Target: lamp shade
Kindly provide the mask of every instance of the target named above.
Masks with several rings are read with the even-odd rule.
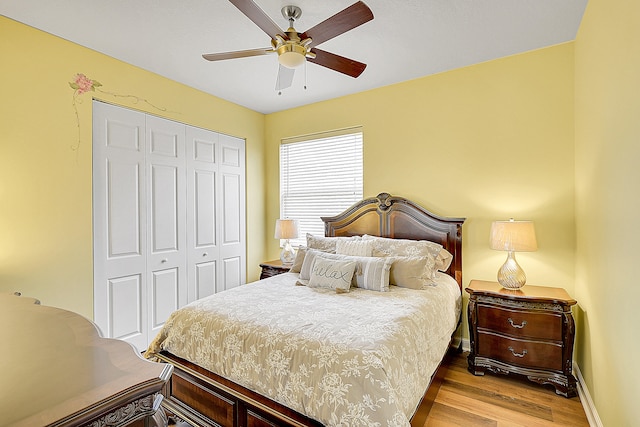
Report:
[[[490,249],[506,251],[520,252],[537,251],[537,243],[533,221],[515,221],[512,219],[508,221],[493,221],[490,233]]]
[[[276,222],[274,238],[279,239],[294,239],[298,237],[299,230],[298,221],[291,219],[277,219]]]

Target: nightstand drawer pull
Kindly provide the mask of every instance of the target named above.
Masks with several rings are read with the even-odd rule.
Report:
[[[520,329],[525,327],[524,326],[527,324],[527,321],[525,320],[524,319],[520,325],[514,324],[514,320],[513,322],[512,318],[508,318],[508,321],[512,327]]]
[[[523,357],[527,354],[527,350],[525,349],[521,352],[523,353],[516,353],[513,348],[513,347],[509,346],[508,349],[512,354],[513,356],[522,358]]]

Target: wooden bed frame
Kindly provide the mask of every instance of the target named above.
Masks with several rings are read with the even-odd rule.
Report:
[[[159,359],[174,366],[172,378],[165,388],[163,406],[169,414],[196,426],[321,426],[321,424],[272,400],[167,352],[159,354]],[[447,273],[453,277],[462,289],[462,225],[465,219],[440,217],[431,213],[409,200],[382,193],[375,197],[365,199],[335,217],[323,217],[326,236],[372,235],[391,238],[433,241],[439,243],[453,255],[453,261]],[[433,376],[421,403],[411,421],[412,426],[422,426],[425,422],[446,371],[446,363],[441,363]]]

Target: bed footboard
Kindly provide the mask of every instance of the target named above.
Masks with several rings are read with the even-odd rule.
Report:
[[[323,425],[274,401],[176,356],[164,352],[157,356],[162,362],[171,363],[174,367],[173,374],[165,389],[165,398],[162,406],[170,413],[195,426],[210,427],[222,425],[226,427],[245,426],[299,426],[318,427]]]
[[[156,355],[160,361],[174,365],[172,377],[165,387],[163,406],[167,412],[194,426],[211,427],[223,426],[228,427],[244,426],[261,427],[271,426],[276,427],[320,427],[322,424],[276,402],[185,360],[166,352]],[[448,353],[438,367],[424,396],[411,421],[411,427],[422,427],[426,421],[447,370]],[[451,348],[449,352],[456,350]]]

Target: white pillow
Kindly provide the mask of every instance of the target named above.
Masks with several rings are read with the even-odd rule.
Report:
[[[292,266],[289,271],[295,273],[299,273],[300,271],[306,254],[307,248],[303,246],[300,246],[297,251],[295,259]]]
[[[315,249],[323,251],[323,252],[336,253],[336,245],[337,241],[341,240],[345,241],[354,240],[361,240],[361,236],[343,237],[344,236],[334,237],[315,236],[308,233],[306,234],[307,246],[310,249]]]
[[[436,272],[443,264],[437,262],[439,254],[443,249],[442,245],[437,243],[425,240],[394,239],[368,235],[364,235],[363,240],[371,240],[374,242],[373,249],[373,256],[401,256],[420,257],[429,256],[433,258],[434,262],[432,267],[431,278],[435,277]]]
[[[356,256],[360,256],[371,257],[373,250],[373,240],[341,240],[336,241],[336,254],[345,255]]]
[[[309,281],[307,286],[313,288],[333,289],[338,293],[344,293],[349,291],[356,266],[356,261],[340,260],[332,260],[321,257],[316,257],[311,270]]]
[[[426,285],[434,285],[431,272],[433,271],[433,258],[429,256],[414,256],[410,257],[389,257],[395,260],[391,267],[390,276],[389,283],[401,287],[415,289],[421,289]]]
[[[444,248],[439,252],[435,265],[438,271],[446,272],[449,268],[451,264],[453,259],[453,255]]]
[[[346,260],[356,262],[356,269],[352,281],[352,285],[366,289],[378,291],[388,291],[389,283],[389,275],[391,267],[394,261],[393,257],[358,257],[343,255],[326,253],[312,249],[308,249],[299,274],[299,279],[303,281],[310,279],[312,267],[317,257],[340,261]]]

